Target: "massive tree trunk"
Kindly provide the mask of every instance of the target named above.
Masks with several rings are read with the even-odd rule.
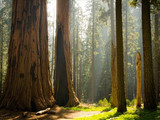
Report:
[[[55,98],[58,105],[63,106],[75,106],[79,104],[79,101],[76,96],[73,88],[72,77],[72,65],[71,60],[70,41],[70,32],[69,13],[69,0],[58,0],[57,3],[57,27],[56,31],[55,48],[55,75],[54,88]]]
[[[123,55],[123,45],[122,30],[122,0],[116,0],[116,32],[117,46],[117,50],[116,48],[117,52],[117,95],[118,103],[118,107],[117,111],[120,112],[125,112],[126,110],[126,105],[125,92],[124,77],[124,70]]]
[[[142,21],[143,37],[143,53],[144,59],[143,57],[144,61],[144,108],[147,109],[155,109],[157,108],[156,99],[155,87],[154,83],[153,74],[153,70],[152,55],[152,51],[151,38],[151,34],[150,17],[150,0],[142,0]]]
[[[5,84],[5,89],[2,100],[0,106],[8,109],[31,110],[38,110],[46,108],[52,106],[54,102],[53,93],[50,77],[49,69],[48,50],[48,44],[47,21],[47,17],[46,4],[47,4],[46,0],[36,0],[32,1],[24,0],[13,0],[12,17],[12,26],[10,42],[9,47],[9,51],[8,66],[6,79]]]
[[[159,21],[158,17],[158,13],[155,13],[155,17],[154,26],[155,29],[154,34],[154,45],[155,49],[154,56],[155,57],[154,61],[155,59],[154,64],[154,72],[155,84],[156,88],[155,86],[156,90],[156,101],[158,102],[159,88],[159,75],[158,71],[159,67],[158,63],[159,57],[159,37],[158,33],[159,31],[158,24],[159,26],[158,19]]]
[[[117,74],[116,71],[117,73],[116,68],[116,61],[117,63],[116,58],[116,48],[115,33],[115,25],[114,20],[115,22],[114,11],[114,0],[111,0],[111,42],[112,40],[111,45],[111,72],[112,86],[112,106],[116,107],[117,105],[117,77],[116,79]]]
[[[136,59],[136,64],[137,78],[137,98],[136,96],[137,100],[136,106],[137,108],[141,107],[141,56],[139,52],[137,52]]]
[[[95,24],[95,4],[94,0],[92,0],[92,72],[91,76],[92,74],[91,81],[91,102],[94,102],[94,96],[95,92],[94,88],[95,84],[94,69],[94,43],[95,39],[94,41],[95,31],[94,32]]]

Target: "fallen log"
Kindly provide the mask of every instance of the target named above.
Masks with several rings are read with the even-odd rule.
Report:
[[[51,108],[47,108],[47,109],[39,111],[34,115],[41,115],[47,113],[51,110]]]

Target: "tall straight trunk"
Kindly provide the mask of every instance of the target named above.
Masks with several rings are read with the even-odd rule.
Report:
[[[125,88],[126,94],[126,99],[128,95],[128,53],[127,55],[128,49],[128,0],[126,0],[126,14],[125,12],[126,16],[125,26],[126,24],[125,29],[125,86],[126,90]]]
[[[79,82],[79,58],[78,60],[79,56],[79,52],[78,54],[79,50],[79,27],[78,23],[79,25],[78,21],[77,19],[77,33],[76,38],[77,36],[76,49],[76,76],[77,84],[76,82],[77,89],[76,87],[77,95],[80,93],[78,93],[79,91],[79,84],[78,86]]]
[[[136,106],[137,108],[141,107],[141,56],[139,52],[137,52],[136,57],[136,64],[137,78],[137,97],[136,95],[137,101]]]
[[[49,69],[48,46],[48,42],[47,19],[47,10],[46,6],[47,4],[46,0],[36,0],[32,1],[24,0],[13,0],[12,15],[12,25],[10,41],[9,46],[9,53],[7,74],[5,83],[5,87],[3,97],[0,104],[1,108],[15,109],[24,110],[32,110],[34,111],[46,108],[52,106],[54,102],[52,85],[51,84]]]
[[[71,58],[70,39],[70,31],[69,12],[69,0],[58,0],[57,3],[57,27],[56,31],[55,48],[55,74],[54,87],[54,91],[55,95],[56,103],[61,106],[75,106],[79,104],[79,101],[75,94],[73,87],[72,78],[72,65]]]
[[[154,64],[154,75],[155,81],[156,95],[156,101],[158,102],[159,88],[159,75],[158,71],[159,67],[158,63],[159,57],[158,59],[159,55],[159,34],[158,36],[159,28],[158,29],[159,22],[158,13],[155,13],[155,17],[154,26],[155,30],[154,31],[154,44],[155,48],[154,55],[155,58],[154,61],[155,59]]]
[[[126,110],[126,105],[125,92],[124,77],[124,70],[123,55],[123,45],[122,30],[122,1],[120,0],[116,0],[116,32],[117,46],[117,50],[116,48],[117,52],[117,95],[118,103],[118,107],[117,111],[120,112],[125,112]]]
[[[91,85],[91,102],[94,102],[94,93],[95,95],[94,90],[95,83],[94,70],[94,43],[95,39],[94,41],[95,31],[94,32],[95,24],[95,2],[96,1],[92,0],[92,72]]]
[[[54,37],[55,39],[54,32],[54,22],[53,24],[53,33],[52,46],[52,51],[51,64],[51,80],[53,80],[54,74]]]
[[[78,90],[78,96],[79,100],[81,100],[82,94],[82,60],[80,56],[80,63],[79,76],[79,82],[78,87],[79,85]]]
[[[75,73],[76,69],[76,58],[75,45],[75,11],[73,11],[73,80],[75,92],[76,92],[76,71]]]
[[[116,79],[117,81],[116,75],[117,77],[116,70],[116,61],[117,63],[116,58],[116,48],[115,33],[115,19],[114,14],[115,16],[114,9],[114,0],[109,1],[111,2],[111,42],[112,40],[111,45],[111,72],[112,86],[112,101],[111,105],[116,107],[117,105],[117,83]]]
[[[3,38],[4,40],[3,35],[3,10],[0,12],[2,12],[1,15],[2,13],[1,18],[1,20],[0,31],[1,29],[0,34],[0,41],[1,45],[0,46],[1,46],[0,51],[1,49],[0,54],[0,99],[2,95],[3,85]]]
[[[143,38],[143,53],[144,59],[143,57],[144,61],[144,107],[145,109],[149,109],[150,110],[155,109],[157,108],[156,99],[155,87],[154,83],[153,74],[153,70],[152,55],[152,51],[151,38],[151,34],[150,17],[150,0],[142,0],[142,22]]]

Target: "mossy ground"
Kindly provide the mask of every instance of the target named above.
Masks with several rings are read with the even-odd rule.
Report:
[[[117,114],[117,110],[116,108],[106,107],[100,107],[92,106],[92,105],[87,107],[85,106],[86,107],[81,106],[75,107],[65,108],[68,109],[78,111],[103,111],[100,114],[87,117],[76,118],[75,120],[160,120],[160,106],[154,111],[150,111],[142,109],[136,109],[136,108],[132,106],[133,107],[127,107],[127,112],[123,113],[124,114],[118,113]]]

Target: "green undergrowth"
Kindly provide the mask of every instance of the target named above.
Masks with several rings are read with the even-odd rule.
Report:
[[[134,107],[129,107],[127,108],[127,112],[123,113],[124,114],[118,113],[117,114],[117,109],[115,108],[110,108],[110,110],[108,109],[104,110],[106,109],[102,109],[103,112],[97,115],[90,116],[88,117],[77,118],[74,120],[160,120],[160,105],[156,111],[150,111],[142,109],[137,109]],[[82,107],[81,110],[83,110]],[[96,108],[93,109],[96,110]],[[99,109],[100,111],[100,108]]]
[[[108,111],[112,109],[109,107],[104,107],[96,106],[90,105],[92,106],[84,106],[70,107],[63,108],[65,109],[77,111],[104,111],[108,110]]]

